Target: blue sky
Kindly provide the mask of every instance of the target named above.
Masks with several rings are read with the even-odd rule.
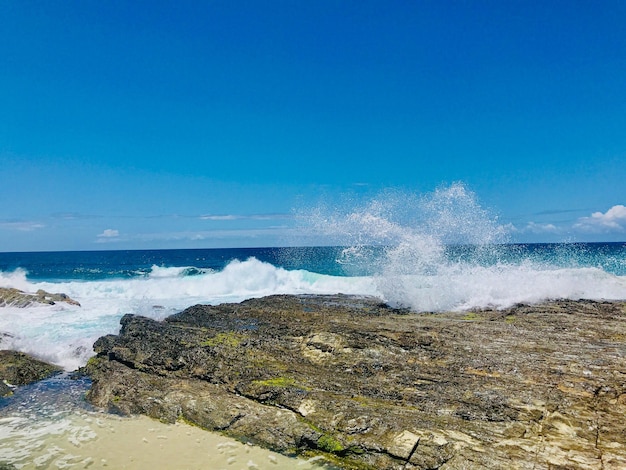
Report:
[[[0,10],[0,251],[257,246],[325,242],[307,238],[297,216],[317,207],[353,201],[356,206],[393,188],[408,194],[424,194],[460,181],[509,233],[511,241],[626,241],[626,3],[619,1],[295,1],[56,1],[2,0]]]

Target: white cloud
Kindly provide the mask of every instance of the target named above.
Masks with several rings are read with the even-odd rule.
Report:
[[[615,205],[604,213],[600,212],[593,212],[590,217],[581,217],[575,225],[574,223],[574,228],[587,232],[596,233],[618,232],[622,232],[626,231],[626,206],[622,205]]]
[[[538,223],[530,221],[523,227],[519,228],[511,223],[502,226],[502,228],[505,232],[513,234],[525,234],[523,233],[542,234],[549,233],[553,234],[560,233],[561,229],[555,225],[550,223]]]
[[[294,229],[281,226],[270,227],[255,229],[215,230],[205,231],[190,231],[172,232],[150,233],[137,234],[133,238],[144,241],[163,241],[190,240],[194,241],[203,240],[236,238],[242,239],[262,237],[276,237],[285,236],[294,232]]]
[[[530,221],[523,230],[525,232],[529,232],[537,234],[544,233],[558,233],[559,229],[553,224],[549,223],[537,223]]]
[[[52,218],[64,220],[80,220],[91,219],[100,217],[101,216],[80,213],[68,212],[62,212],[60,213],[55,213],[51,214]]]
[[[30,221],[12,221],[10,222],[0,222],[0,228],[11,229],[9,230],[28,231],[33,231],[45,227],[45,225],[41,223]]]
[[[240,216],[232,215],[203,215],[199,217],[202,220],[212,220],[216,221],[231,220],[236,220],[241,218]]]
[[[97,235],[98,238],[114,238],[119,237],[119,232],[118,230],[110,229],[105,229],[102,233]]]
[[[222,221],[241,220],[276,220],[292,218],[292,215],[288,214],[278,213],[270,213],[266,214],[259,214],[237,215],[228,214],[226,215],[214,215],[210,214],[204,215],[197,217],[202,220]]]

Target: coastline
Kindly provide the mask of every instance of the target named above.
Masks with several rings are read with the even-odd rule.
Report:
[[[190,457],[184,468],[200,468],[211,462],[214,468],[312,468],[326,461],[344,469],[493,468],[541,468],[553,466],[580,469],[621,469],[626,463],[626,301],[555,300],[533,305],[520,304],[507,309],[478,309],[462,312],[418,313],[389,307],[376,298],[341,295],[277,295],[234,304],[196,305],[160,321],[134,315],[124,315],[120,334],[101,337],[93,347],[97,354],[84,368],[93,382],[54,377],[17,390],[14,400],[0,409],[0,462],[14,463],[16,468],[35,468],[40,464],[84,468],[158,468],[159,462],[178,466],[181,453]],[[88,388],[87,399],[97,407],[133,417],[94,412],[83,399]],[[280,454],[304,456],[294,461]]]

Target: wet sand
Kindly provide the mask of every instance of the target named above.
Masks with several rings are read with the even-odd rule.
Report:
[[[98,412],[71,412],[32,421],[26,416],[0,418],[0,462],[12,463],[18,469],[70,468],[151,470],[164,469],[246,469],[298,469],[305,470],[317,468],[315,460],[293,459],[182,423],[165,424],[143,416],[123,417]]]
[[[88,379],[73,380],[66,374],[16,389],[12,396],[0,399],[0,463],[8,463],[19,469],[83,469],[190,470],[199,469],[221,470],[287,469],[308,470],[322,467],[315,460],[293,459],[256,446],[247,445],[230,438],[183,423],[166,424],[144,416],[122,417],[95,409],[83,399],[90,383]]]

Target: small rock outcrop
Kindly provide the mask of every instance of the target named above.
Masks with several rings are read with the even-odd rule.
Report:
[[[5,396],[12,393],[11,388],[6,383],[16,386],[27,385],[34,382],[48,378],[62,371],[61,368],[39,360],[20,352],[9,350],[0,350],[0,396]]]
[[[309,455],[319,453],[343,469],[440,469],[489,468],[546,469],[551,468],[626,469],[626,306],[624,302],[556,301],[534,306],[521,305],[505,310],[420,314],[392,309],[374,299],[343,296],[274,296],[235,304],[193,306],[160,322],[133,315],[123,316],[120,334],[101,337],[93,347],[97,354],[85,368],[94,381],[87,398],[95,404],[125,413],[140,413],[171,422],[180,419],[285,453]]]
[[[40,289],[34,294],[25,292],[15,288],[0,287],[0,307],[16,307],[23,308],[28,307],[34,304],[42,304],[53,305],[57,302],[64,302],[71,305],[80,306],[80,303],[63,293],[50,293]]]

